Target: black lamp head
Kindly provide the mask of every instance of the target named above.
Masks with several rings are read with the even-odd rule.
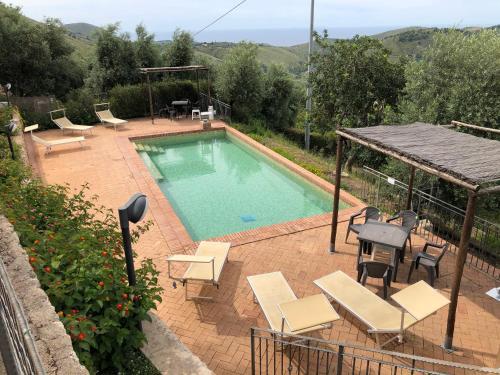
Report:
[[[120,218],[121,220],[124,213],[127,218],[127,220],[135,224],[136,223],[143,219],[147,210],[148,206],[147,196],[141,193],[136,193],[121,207],[119,208]]]

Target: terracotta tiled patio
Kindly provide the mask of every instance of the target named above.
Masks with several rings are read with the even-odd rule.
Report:
[[[179,220],[174,217],[172,209],[138,157],[130,152],[131,146],[128,138],[146,134],[191,131],[200,129],[200,122],[159,120],[153,126],[149,120],[132,120],[126,128],[116,132],[111,128],[97,127],[83,149],[70,145],[61,147],[45,157],[42,148],[32,144],[31,159],[47,183],[67,183],[75,189],[88,181],[92,193],[98,195],[101,203],[115,211],[133,192],[142,191],[150,197],[151,208],[147,216],[154,224],[150,231],[143,236],[135,248],[141,257],[153,258],[161,272],[161,284],[165,289],[163,301],[158,307],[158,315],[180,338],[187,346],[217,374],[249,373],[250,369],[250,327],[267,327],[266,321],[258,305],[254,304],[252,294],[246,279],[250,275],[281,270],[298,297],[320,293],[311,281],[339,269],[354,277],[357,248],[354,234],[347,245],[341,239],[338,252],[332,255],[327,253],[330,216],[326,215],[225,237],[234,244],[230,251],[229,262],[223,273],[219,290],[212,287],[203,287],[202,293],[213,296],[214,302],[199,302],[184,301],[184,291],[182,287],[174,289],[166,274],[166,257],[172,253],[188,251],[194,246]],[[404,344],[391,344],[386,349],[436,358],[490,367],[498,366],[500,338],[500,305],[484,293],[496,285],[493,279],[471,268],[465,268],[458,308],[454,344],[457,350],[449,355],[441,347],[446,327],[447,307],[410,329]],[[342,319],[334,323],[333,328],[322,333],[324,338],[375,347],[375,341],[366,334],[366,328],[356,321],[345,310],[334,304]],[[443,259],[440,276],[435,286],[449,297],[455,255],[449,254]],[[392,284],[389,295],[404,287],[409,264],[408,259],[399,267],[398,282]],[[337,238],[344,239],[346,226],[345,220],[354,209],[347,209],[339,215],[343,221]],[[45,138],[59,137],[61,131],[51,130],[42,133]],[[369,279],[368,287],[381,294],[380,285]],[[413,237],[414,251],[423,245],[423,239]],[[412,282],[426,277],[425,272],[419,271],[414,274]]]

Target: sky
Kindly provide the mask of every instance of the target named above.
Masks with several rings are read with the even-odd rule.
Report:
[[[144,23],[149,31],[160,33],[170,32],[178,27],[192,32],[196,32],[237,4],[241,0],[143,0],[139,1],[127,0],[5,0],[5,2],[21,6],[24,14],[37,20],[41,20],[45,17],[57,17],[65,23],[85,22],[100,26],[119,21],[124,31],[132,31],[138,23]],[[315,0],[315,24],[322,27],[352,28],[361,27],[385,27],[389,29],[395,26],[488,26],[500,23],[500,0]],[[210,30],[296,28],[307,28],[309,20],[310,0],[247,0],[240,7],[213,26]]]

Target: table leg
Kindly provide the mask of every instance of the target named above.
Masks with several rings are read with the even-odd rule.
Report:
[[[403,251],[396,249],[395,249],[393,254],[393,262],[394,268],[392,277],[392,281],[396,282],[396,280],[398,269],[399,263],[398,258],[400,258],[400,253]]]

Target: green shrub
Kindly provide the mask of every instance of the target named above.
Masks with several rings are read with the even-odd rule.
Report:
[[[24,123],[26,127],[27,126],[35,124],[38,124],[40,130],[56,128],[56,125],[52,122],[48,113],[42,113],[31,111],[24,109],[20,109],[20,113]]]
[[[149,97],[147,85],[134,85],[116,86],[109,92],[109,97],[111,109],[116,117],[126,118],[143,117],[149,115]],[[188,99],[192,102],[196,102],[198,98],[196,86],[192,81],[161,81],[152,83],[152,92],[154,104],[154,110],[156,114],[160,108],[164,108],[166,104],[170,105],[173,100]]]
[[[99,121],[95,113],[94,108],[95,99],[91,92],[85,89],[79,89],[73,91],[68,95],[68,99],[64,105],[66,109],[66,115],[73,123],[78,124],[93,124]]]
[[[20,160],[13,161],[8,158],[0,158],[0,212],[13,224],[23,246],[27,251],[31,265],[72,340],[73,346],[81,362],[94,374],[105,369],[123,370],[123,365],[127,363],[126,353],[138,350],[145,341],[145,335],[138,329],[140,321],[149,319],[147,312],[155,307],[160,298],[161,289],[158,285],[158,274],[151,260],[143,260],[137,270],[137,285],[129,287],[121,243],[121,233],[116,219],[112,212],[96,205],[94,199],[88,200],[85,195],[87,187],[71,194],[67,187],[55,185],[45,186],[31,176],[24,164]],[[147,228],[148,224],[139,227],[132,234],[134,243]],[[0,137],[0,151],[6,150],[6,141]]]
[[[319,151],[325,155],[331,155],[335,154],[336,150],[336,139],[335,132],[330,131],[323,134],[319,133],[312,132],[310,136],[310,148],[315,151]],[[303,128],[292,127],[290,128],[286,128],[281,130],[285,137],[300,146],[304,148],[305,136],[305,132]]]

